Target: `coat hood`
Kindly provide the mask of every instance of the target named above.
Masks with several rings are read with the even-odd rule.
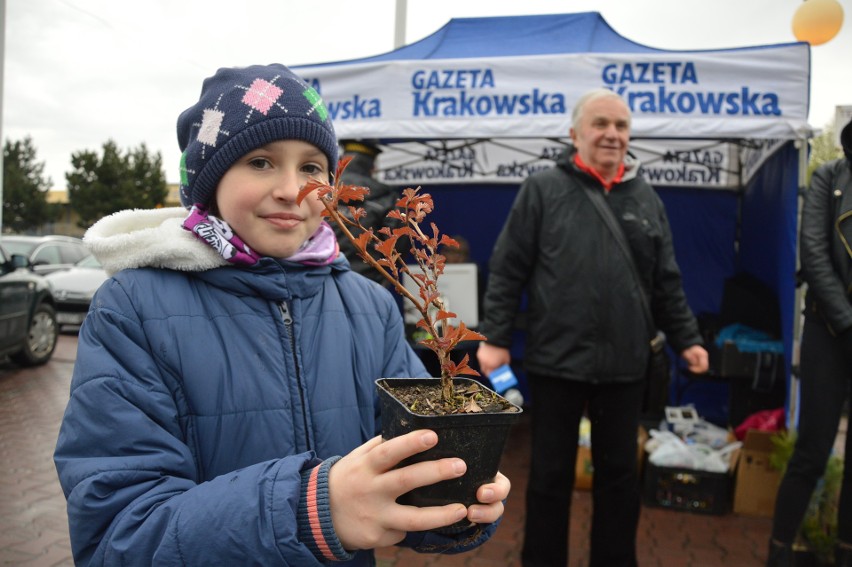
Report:
[[[147,267],[154,267],[196,272],[229,265],[217,252],[182,227],[183,222],[187,215],[187,210],[180,207],[147,210],[139,209],[119,211],[96,222],[84,235],[84,241],[110,275],[124,269]]]

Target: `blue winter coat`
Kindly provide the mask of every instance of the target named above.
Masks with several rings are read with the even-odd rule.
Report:
[[[389,291],[352,272],[342,255],[329,267],[310,267],[264,259],[253,269],[223,267],[196,272],[144,268],[120,271],[98,291],[80,334],[70,398],[56,447],[55,462],[67,500],[72,547],[78,565],[317,565],[322,564],[299,539],[296,521],[302,471],[333,455],[345,455],[380,432],[374,380],[381,377],[426,375],[425,369],[404,340],[399,310]],[[443,535],[410,533],[405,545],[456,545]],[[348,565],[373,565],[372,552],[360,552]],[[477,543],[490,536],[493,525]]]

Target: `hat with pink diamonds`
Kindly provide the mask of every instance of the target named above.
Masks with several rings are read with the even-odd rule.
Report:
[[[282,64],[239,68],[223,68],[204,81],[199,101],[180,115],[177,122],[178,142],[183,153],[181,158],[180,195],[182,204],[188,208],[196,204],[206,208],[212,199],[220,179],[235,161],[250,151],[274,141],[292,139],[305,141],[319,148],[328,158],[330,172],[335,172],[338,159],[338,144],[328,111],[319,93]]]

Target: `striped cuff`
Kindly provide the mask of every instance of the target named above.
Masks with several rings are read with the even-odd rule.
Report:
[[[325,561],[345,561],[353,558],[354,554],[346,552],[336,535],[333,527],[329,503],[328,484],[328,471],[341,457],[337,456],[326,460],[316,467],[301,472],[301,494],[297,516],[300,540],[311,550],[314,555]]]

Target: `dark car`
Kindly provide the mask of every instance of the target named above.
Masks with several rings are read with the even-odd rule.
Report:
[[[109,276],[94,256],[89,255],[69,269],[55,271],[44,277],[50,282],[55,302],[57,317],[57,322],[60,326],[65,325],[81,325],[88,311],[94,293]]]
[[[0,240],[9,254],[19,254],[25,256],[28,260],[32,270],[41,275],[45,275],[57,270],[69,268],[91,253],[81,239],[72,237],[56,235],[40,236],[16,235],[4,235]]]
[[[32,366],[45,363],[51,358],[57,343],[59,328],[56,322],[53,300],[49,284],[45,279],[29,270],[27,257],[9,254],[0,242],[0,358],[7,356],[13,361],[23,366]]]

